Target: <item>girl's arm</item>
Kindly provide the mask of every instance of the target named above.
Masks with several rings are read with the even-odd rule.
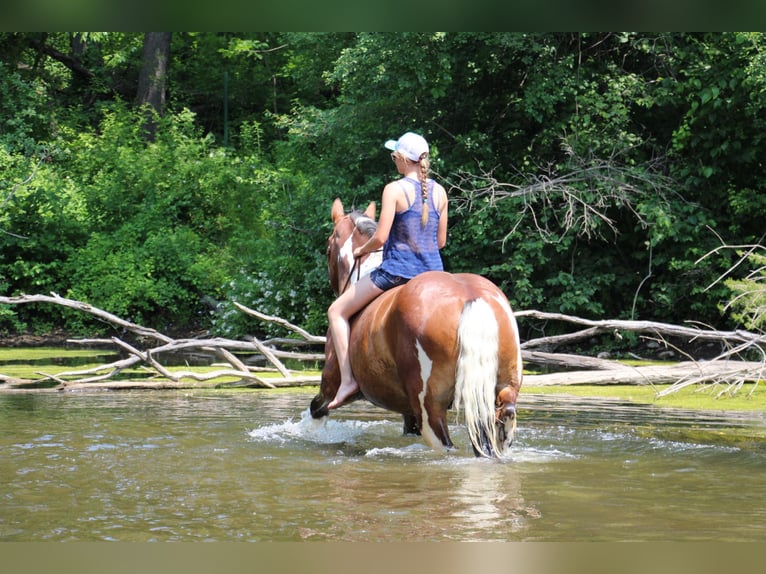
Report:
[[[387,185],[384,189],[382,197],[381,213],[379,218],[376,232],[365,244],[354,250],[354,256],[359,257],[377,250],[383,246],[387,240],[392,226],[397,206],[397,199],[400,192],[397,183],[393,182]]]
[[[446,192],[443,187],[437,184],[435,187],[436,192],[442,195],[443,200],[439,202],[439,222],[437,230],[437,245],[440,250],[446,245],[447,239],[448,215],[448,201]]]

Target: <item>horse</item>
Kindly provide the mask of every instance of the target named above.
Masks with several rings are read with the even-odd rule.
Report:
[[[516,401],[522,382],[521,346],[517,324],[506,296],[493,282],[477,274],[428,271],[381,294],[351,318],[349,352],[352,369],[360,390],[348,401],[365,399],[377,406],[403,415],[405,434],[419,435],[428,446],[436,450],[454,449],[448,430],[447,411],[453,407],[460,417],[461,409],[475,457],[501,458],[509,452],[516,426]],[[341,199],[335,199],[331,211],[333,230],[328,239],[326,251],[330,285],[337,296],[382,262],[380,253],[369,254],[358,260],[353,257],[353,248],[365,243],[376,229],[375,202],[370,203],[364,212],[356,210],[346,214]],[[328,407],[340,384],[340,372],[329,329],[325,347],[325,360],[318,393],[311,402],[309,411],[315,420],[329,415]]]

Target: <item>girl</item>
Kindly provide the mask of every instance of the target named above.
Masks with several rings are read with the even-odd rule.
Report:
[[[428,142],[421,136],[408,131],[397,140],[390,140],[385,143],[386,148],[392,150],[391,156],[402,178],[390,183],[383,189],[381,211],[376,232],[364,245],[354,250],[354,257],[358,258],[383,246],[383,260],[380,266],[351,286],[335,300],[328,310],[329,327],[341,373],[341,383],[335,397],[327,407],[331,409],[337,408],[357,392],[359,387],[352,374],[348,351],[350,330],[349,319],[382,292],[404,283],[420,273],[431,270],[444,270],[440,252],[447,240],[448,201],[445,189],[428,176],[430,166]]]

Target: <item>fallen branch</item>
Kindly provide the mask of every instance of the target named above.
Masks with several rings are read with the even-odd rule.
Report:
[[[709,329],[703,329],[696,326],[689,327],[650,321],[610,320],[592,320],[555,313],[549,313],[532,310],[516,312],[518,318],[528,317],[548,321],[561,321],[574,324],[587,326],[589,328],[572,334],[555,337],[543,337],[522,343],[522,348],[556,345],[590,337],[596,334],[613,331],[624,331],[648,333],[683,338],[690,341],[699,340],[710,340],[722,342],[748,343],[754,345],[766,345],[766,336],[742,330],[730,331],[720,331]]]
[[[251,309],[237,302],[233,302],[235,306],[242,311],[247,314],[262,320],[273,323],[288,328],[301,336],[306,341],[310,343],[325,343],[325,337],[313,335],[301,328],[292,324],[284,319],[278,317],[266,315]]]
[[[542,386],[559,385],[623,385],[627,384],[650,385],[680,385],[676,388],[670,387],[658,393],[658,396],[664,396],[687,386],[699,383],[717,383],[728,384],[734,376],[744,382],[757,382],[766,378],[766,371],[764,363],[736,361],[709,361],[699,362],[685,361],[669,365],[631,366],[622,365],[619,369],[599,371],[585,371],[563,372],[539,375],[525,375],[524,383],[528,385]]]
[[[525,376],[525,385],[632,384],[671,385],[657,395],[664,396],[691,385],[707,383],[724,385],[721,393],[735,394],[745,382],[757,383],[766,379],[766,335],[741,330],[723,331],[702,328],[698,325],[684,326],[650,321],[592,320],[567,315],[530,310],[515,313],[519,319],[529,318],[546,321],[558,321],[586,327],[569,334],[538,338],[522,343],[522,354],[525,364],[542,364],[561,368],[566,371],[550,374]],[[702,340],[718,342],[726,350],[708,361],[697,361],[687,355],[688,361],[674,364],[633,367],[620,362],[558,353],[543,353],[532,349],[540,348],[553,349],[605,333],[611,333],[618,338],[622,337],[621,332],[634,332],[681,355],[687,354],[667,341],[670,337],[692,342]],[[761,361],[744,360],[743,357],[760,355]]]
[[[318,377],[309,378],[298,376],[285,367],[280,358],[317,361],[325,357],[320,353],[299,353],[275,349],[255,338],[248,341],[238,341],[221,338],[176,340],[153,329],[127,321],[89,304],[61,297],[54,293],[50,296],[40,295],[24,295],[16,297],[0,297],[0,304],[12,304],[45,303],[61,305],[88,313],[138,336],[139,340],[148,339],[162,344],[146,350],[142,350],[119,338],[70,340],[70,342],[89,345],[98,344],[108,344],[116,346],[128,355],[126,359],[86,369],[66,371],[59,373],[36,373],[43,378],[29,380],[0,376],[0,382],[13,387],[20,387],[44,384],[49,381],[57,383],[57,389],[90,388],[178,388],[188,384],[183,382],[188,380],[199,382],[218,381],[215,385],[220,385],[220,379],[227,378],[236,379],[233,384],[271,388],[288,384],[303,384],[308,380],[318,384]],[[176,370],[166,367],[159,359],[162,355],[188,351],[194,349],[211,353],[228,364],[223,368],[212,371]],[[273,365],[273,370],[280,374],[282,378],[272,381],[253,372],[260,369],[248,366],[234,352],[245,352],[256,358],[262,358]],[[312,344],[325,341],[323,337],[316,337],[282,319],[263,315],[238,304],[243,311],[267,321],[271,321],[290,329],[303,336],[306,341]],[[117,381],[111,380],[129,368],[136,368],[142,366],[150,375],[162,377],[163,381]]]
[[[525,366],[536,365],[558,369],[556,373],[541,375],[527,374],[525,385],[626,384],[671,384],[661,395],[698,383],[721,383],[728,386],[721,392],[734,392],[746,383],[766,379],[766,336],[746,331],[719,331],[695,325],[683,326],[650,321],[592,320],[555,313],[528,310],[515,313],[520,321],[531,320],[569,323],[583,328],[572,333],[535,338],[522,343],[522,356]],[[84,345],[113,345],[128,356],[119,360],[91,368],[54,373],[37,373],[43,378],[30,380],[0,375],[0,390],[19,389],[54,382],[57,389],[106,388],[158,388],[277,387],[319,383],[319,376],[307,376],[288,370],[281,360],[286,358],[304,361],[324,361],[324,354],[319,352],[298,353],[292,350],[280,349],[278,345],[293,347],[325,344],[325,337],[313,335],[281,318],[263,314],[236,303],[237,308],[249,315],[281,326],[299,335],[301,339],[235,340],[220,338],[174,339],[157,331],[122,319],[88,304],[53,295],[0,297],[0,304],[50,303],[70,307],[93,315],[137,336],[139,340],[155,341],[158,346],[143,350],[119,338],[69,340]],[[669,337],[688,341],[707,340],[720,343],[727,350],[711,360],[702,362],[692,359],[676,364],[634,367],[606,358],[552,352],[558,347],[606,333],[621,337],[620,332],[634,332],[684,354],[668,342]],[[212,355],[224,363],[207,365],[221,368],[205,372],[190,369],[178,370],[166,366],[161,360],[164,355],[190,351],[195,350]],[[144,369],[149,378],[136,381],[116,380],[126,369]],[[254,359],[267,361],[271,368],[247,365]],[[739,358],[760,352],[762,361],[743,360]],[[280,377],[263,377],[254,373],[265,371],[276,373]]]
[[[173,339],[153,329],[142,326],[122,319],[112,314],[83,302],[69,299],[61,297],[53,292],[51,296],[41,295],[24,295],[13,297],[0,296],[0,304],[8,304],[49,303],[64,306],[88,313],[92,315],[124,329],[141,337],[145,337],[167,343]]]

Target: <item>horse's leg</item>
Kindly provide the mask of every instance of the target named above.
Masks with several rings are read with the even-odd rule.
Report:
[[[506,448],[510,447],[513,440],[516,427],[516,399],[518,392],[518,388],[513,388],[512,385],[505,385],[497,394],[496,399],[495,422],[499,443]]]
[[[495,423],[499,442],[506,448],[510,447],[513,440],[516,427],[516,401],[522,384],[523,374],[522,361],[520,349],[520,339],[516,322],[509,307],[502,306],[510,320],[502,322],[500,330],[499,361],[498,378],[496,382]]]
[[[428,445],[437,450],[441,447],[444,449],[452,449],[454,446],[449,435],[446,414],[446,410],[442,408],[426,407],[423,412],[429,414],[424,426],[428,426],[429,433],[421,429],[421,435],[425,437],[427,434],[431,434],[439,442],[433,441]]]
[[[403,431],[404,435],[413,435],[420,436],[421,433],[417,418],[411,414],[403,414]]]
[[[310,412],[312,417],[316,419],[324,417],[329,414],[328,406],[331,400],[334,398],[340,384],[340,371],[332,340],[331,334],[328,328],[325,345],[325,360],[321,375],[321,381],[319,392],[312,400],[310,406]]]
[[[415,415],[405,416],[405,431],[406,433],[408,419],[413,424],[413,428],[418,429],[415,434],[420,435],[425,443],[434,450],[441,450],[453,448],[453,444],[449,435],[445,409],[435,407],[429,404],[421,404],[421,398],[419,394],[414,396],[414,400],[412,403],[413,409],[418,409]]]
[[[453,444],[449,435],[446,414],[447,407],[452,399],[451,385],[449,390],[445,391],[444,381],[445,377],[454,379],[454,373],[444,373],[444,367],[440,368],[434,364],[420,344],[416,341],[417,363],[408,366],[404,365],[400,372],[409,396],[410,402],[416,422],[420,430],[420,434],[426,444],[436,450],[452,448]]]

